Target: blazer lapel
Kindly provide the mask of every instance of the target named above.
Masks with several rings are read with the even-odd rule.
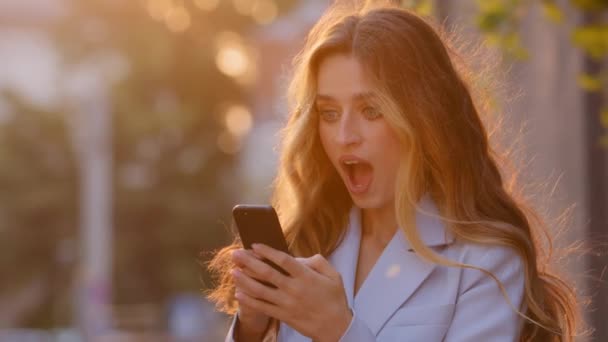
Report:
[[[343,240],[328,258],[330,262],[342,277],[349,306],[355,310],[358,317],[363,320],[372,331],[377,334],[395,311],[406,301],[430,274],[435,266],[420,259],[416,254],[412,252],[403,232],[399,228],[360,287],[356,297],[354,297],[354,288],[361,236],[361,213],[357,207],[353,207],[350,212],[349,221]],[[422,210],[417,212],[416,223],[422,239],[427,246],[438,246],[453,242],[453,236],[444,228],[443,224],[437,216],[438,212],[434,204],[428,197],[424,197],[419,205]],[[310,342],[309,338],[303,336],[282,322],[278,341]]]
[[[360,211],[357,207],[353,207],[350,212],[349,217],[349,223],[343,240],[329,257],[329,261],[340,274],[341,274],[344,285],[345,291],[349,306],[353,307],[354,288],[357,262],[358,258],[361,234]]]
[[[410,249],[410,245],[401,229],[397,229],[395,234],[364,281],[355,298],[353,307],[359,317],[365,321],[374,334],[378,333],[391,316],[415,291],[431,273],[436,266],[421,259]],[[444,245],[453,241],[453,237],[445,228],[438,215],[438,211],[433,202],[427,196],[420,201],[416,217],[416,225],[422,239],[427,246],[435,246]],[[360,220],[355,222],[359,227],[352,230],[360,231]],[[356,255],[349,263],[356,264]],[[354,282],[354,270],[351,285],[352,288]]]
[[[387,246],[361,286],[354,300],[354,309],[358,316],[365,321],[373,333],[377,334],[389,318],[414,292],[433,270],[435,266],[422,260],[414,253],[408,250],[404,235],[399,229]]]

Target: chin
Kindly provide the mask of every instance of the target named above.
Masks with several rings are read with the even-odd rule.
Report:
[[[349,194],[355,206],[361,209],[385,209],[389,208],[394,205],[394,197],[389,196],[388,194],[369,193],[362,195],[357,195]]]
[[[381,201],[380,201],[376,198],[375,198],[368,196],[362,197],[350,195],[353,202],[358,208],[363,209],[374,209],[382,207]]]

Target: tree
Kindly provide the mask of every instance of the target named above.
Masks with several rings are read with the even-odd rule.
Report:
[[[281,2],[273,8],[250,8],[251,16],[241,15],[230,2],[163,0],[137,1],[74,0],[66,2],[69,14],[58,21],[49,32],[62,56],[62,70],[67,77],[74,69],[87,67],[104,70],[110,88],[109,101],[113,124],[114,187],[114,271],[113,302],[118,305],[137,303],[164,303],[181,291],[197,292],[209,283],[208,275],[202,273],[200,252],[214,249],[226,243],[228,238],[226,224],[238,185],[233,174],[235,155],[225,118],[226,105],[246,103],[246,91],[237,79],[218,69],[215,42],[222,32],[231,31],[233,38],[288,8],[292,1]],[[45,300],[26,316],[23,326],[50,327],[69,325],[72,319],[71,284],[77,275],[78,239],[78,197],[76,163],[70,121],[75,118],[67,100],[55,108],[41,110],[10,94],[4,94],[3,98],[16,111],[15,119],[1,127],[0,182],[5,190],[0,198],[2,216],[0,276],[4,281],[0,293],[14,293],[36,274],[43,273],[47,282],[54,283]]]

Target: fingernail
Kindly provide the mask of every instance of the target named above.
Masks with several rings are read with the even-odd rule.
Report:
[[[235,297],[238,299],[242,299],[242,293],[240,291],[236,291],[235,293]]]
[[[239,277],[240,275],[240,271],[237,269],[232,269],[231,274],[235,277]]]
[[[251,245],[254,250],[260,249],[259,248],[260,244],[256,243],[254,243]]]

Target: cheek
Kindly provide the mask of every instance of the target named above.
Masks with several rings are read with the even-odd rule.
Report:
[[[388,130],[383,132],[383,134],[379,136],[379,148],[378,152],[383,156],[383,172],[387,183],[394,184],[403,152],[399,142],[392,131]]]
[[[331,135],[327,127],[323,126],[324,125],[319,125],[318,133],[319,135],[319,140],[323,149],[327,155],[330,159],[332,158],[333,144],[331,139]]]

